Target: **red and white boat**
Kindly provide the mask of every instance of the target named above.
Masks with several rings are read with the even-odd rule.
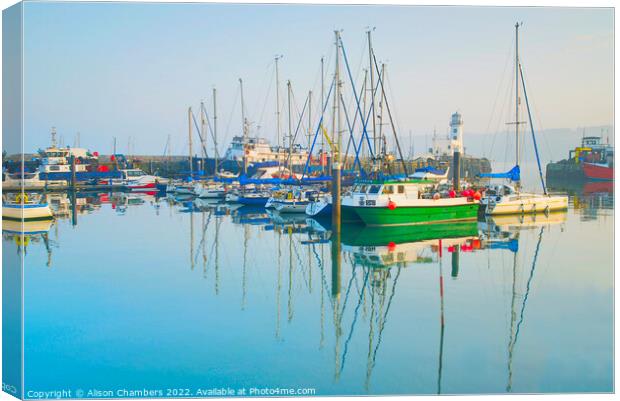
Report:
[[[606,163],[594,163],[584,162],[582,165],[584,175],[588,179],[597,180],[612,181],[614,177],[613,176],[613,165]]]
[[[156,190],[157,182],[160,181],[158,177],[151,175],[146,174],[145,172],[139,169],[124,169],[120,170],[122,175],[121,178],[124,184],[129,190],[134,191],[151,191]]]

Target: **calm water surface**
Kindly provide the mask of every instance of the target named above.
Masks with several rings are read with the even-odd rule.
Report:
[[[21,241],[3,227],[4,252],[25,251],[25,392],[56,389],[116,391],[120,389],[186,389],[191,396],[200,388],[314,388],[317,395],[346,394],[416,394],[455,393],[606,392],[613,391],[613,198],[609,192],[572,195],[569,212],[523,219],[515,217],[410,230],[369,230],[344,225],[340,241],[321,222],[266,213],[264,209],[248,209],[202,202],[178,202],[149,195],[95,194],[76,199],[77,211],[73,214],[70,199],[58,194],[51,200],[60,218],[53,224],[26,228],[38,232]]]

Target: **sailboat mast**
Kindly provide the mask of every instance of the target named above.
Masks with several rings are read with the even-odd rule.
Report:
[[[320,106],[321,112],[321,124],[322,124],[324,116],[325,101],[324,96],[324,57],[321,57],[321,108]],[[322,169],[322,173],[325,174],[325,167],[323,163],[323,154],[325,151],[325,135],[321,135],[321,159],[320,161]],[[318,128],[322,131],[322,126]]]
[[[382,86],[382,91],[380,95],[379,104],[379,111],[378,115],[379,125],[379,141],[381,148],[381,152],[382,158],[386,158],[385,157],[387,151],[386,146],[386,140],[383,131],[383,115],[384,93]],[[384,78],[385,65],[386,64],[382,63],[380,76]]]
[[[377,152],[376,120],[376,114],[374,106],[373,108],[375,98],[374,93],[375,88],[374,81],[374,75],[373,54],[371,36],[371,32],[370,28],[367,32],[368,44],[369,57],[370,79],[371,103],[372,113],[373,140],[373,151],[376,156]]]
[[[312,130],[311,123],[312,125],[312,107],[311,109],[312,101],[312,91],[309,91],[308,96],[308,151],[310,151],[311,144]]]
[[[240,87],[241,105],[242,122],[243,136],[243,148],[244,152],[243,157],[243,168],[244,174],[247,174],[247,167],[248,163],[247,156],[248,148],[247,150],[248,136],[247,123],[245,115],[245,108],[243,92],[243,82],[241,78],[239,78]]]
[[[341,183],[341,158],[340,154],[341,144],[341,120],[340,116],[341,110],[340,106],[341,94],[341,85],[339,67],[339,56],[341,43],[339,31],[335,31],[336,58],[335,61],[335,78],[336,92],[334,98],[334,106],[333,125],[334,129],[333,135],[337,136],[332,141],[335,145],[332,150],[332,229],[338,238],[340,234],[341,222],[340,216],[341,210],[341,195],[340,191]]]
[[[201,136],[200,138],[204,163],[206,162],[207,155],[206,150],[206,117],[205,119],[206,114],[206,110],[204,106],[204,101],[201,101],[201,110],[200,114],[201,122]],[[204,164],[202,167],[203,171],[204,169]]]
[[[193,178],[193,164],[192,151],[193,153],[192,144],[192,109],[190,106],[188,109],[188,125],[189,129],[188,133],[189,137],[189,166],[190,178]]]
[[[281,129],[280,124],[280,110],[279,87],[279,76],[278,61],[283,57],[280,55],[275,57],[275,72],[276,78],[275,76],[276,82],[276,115],[277,125],[276,129],[277,139],[276,146],[279,148],[281,144],[280,143],[280,133]],[[279,155],[279,149],[278,153]]]
[[[288,114],[288,131],[289,143],[288,162],[289,174],[292,174],[292,161],[293,139],[292,125],[291,106],[291,83],[289,79],[287,82],[287,92]]]
[[[214,150],[215,155],[214,166],[214,173],[217,173],[218,169],[218,160],[219,156],[217,138],[217,118],[216,95],[216,88],[213,88],[213,122]]]
[[[515,25],[515,90],[515,123],[516,153],[516,164],[518,167],[520,160],[519,137],[519,77],[519,39],[518,33],[519,27],[518,21]]]

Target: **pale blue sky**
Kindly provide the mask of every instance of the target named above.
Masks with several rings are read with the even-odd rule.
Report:
[[[81,145],[106,153],[111,151],[112,137],[117,136],[119,151],[126,152],[130,135],[135,153],[162,154],[168,134],[172,135],[172,152],[179,154],[187,153],[187,106],[197,108],[203,98],[211,111],[211,87],[217,86],[221,152],[240,128],[240,106],[232,107],[238,93],[238,77],[244,78],[247,114],[266,138],[275,139],[275,102],[273,84],[273,56],[282,53],[280,72],[284,107],[285,81],[290,78],[299,109],[311,88],[318,97],[320,56],[333,60],[333,29],[340,28],[355,76],[366,62],[365,27],[374,25],[373,44],[378,58],[387,62],[391,101],[402,134],[425,135],[434,129],[444,133],[451,113],[457,109],[464,114],[466,134],[506,128],[491,114],[497,97],[498,109],[508,96],[500,85],[502,77],[510,78],[515,21],[522,21],[521,50],[529,90],[543,129],[613,124],[613,14],[611,9],[514,8],[386,6],[233,5],[227,4],[53,3],[30,2],[24,8],[24,60],[25,152],[48,145],[50,127],[55,125],[67,144],[73,144],[76,131],[81,133]],[[282,123],[285,130],[288,125],[284,113]]]

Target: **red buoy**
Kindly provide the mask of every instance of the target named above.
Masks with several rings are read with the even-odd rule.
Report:
[[[477,191],[473,194],[473,198],[476,200],[480,200],[482,196],[480,192],[478,191]]]
[[[456,193],[452,188],[449,192],[449,197],[451,198],[455,198],[456,194]]]
[[[388,209],[390,210],[394,210],[396,207],[396,203],[390,200],[388,203]]]
[[[388,249],[390,252],[395,250],[396,246],[395,242],[389,242],[388,245]]]

